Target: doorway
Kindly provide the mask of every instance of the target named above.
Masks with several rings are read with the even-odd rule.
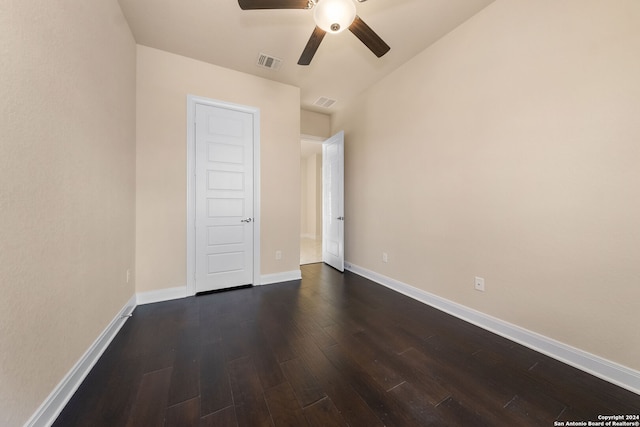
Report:
[[[344,267],[344,132],[341,131],[326,140],[319,138],[303,139],[301,143],[301,238],[301,264],[317,263],[323,262],[342,272]]]
[[[301,156],[300,160],[301,182],[301,218],[300,241],[300,265],[322,262],[322,178],[322,145],[325,138],[305,136],[301,140]]]

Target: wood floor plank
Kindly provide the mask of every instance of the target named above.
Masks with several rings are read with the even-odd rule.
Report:
[[[489,422],[511,422],[521,426],[519,419],[504,411],[504,407],[513,396],[491,387],[492,383],[486,383],[484,376],[473,376],[473,370],[469,369],[462,357],[446,353],[440,354],[429,352],[430,348],[423,348],[412,355],[411,363],[428,367],[433,378],[443,386],[456,401],[475,408],[481,416]],[[464,355],[468,358],[473,356]]]
[[[164,349],[159,351],[155,350],[151,352],[144,353],[136,359],[143,361],[142,369],[142,373],[148,373],[168,368],[173,367],[176,356],[176,350],[175,347],[170,349]]]
[[[538,363],[529,370],[533,380],[544,385],[546,390],[556,398],[564,401],[575,408],[588,406],[593,411],[604,410],[603,404],[613,413],[620,414],[640,414],[640,396],[600,379],[550,358],[545,358],[542,362]]]
[[[142,425],[163,425],[164,421],[165,411],[161,408],[166,408],[168,394],[172,371],[172,367],[162,370],[149,373],[144,375],[141,382],[133,409],[127,423],[127,427],[134,427]]]
[[[100,421],[109,426],[118,425],[126,425],[128,419],[133,408],[143,376],[141,368],[144,364],[141,360],[130,360],[113,366],[116,374],[111,373],[108,380],[105,388],[101,390],[99,399],[96,406]],[[95,414],[93,416],[85,418],[80,424],[98,425]],[[127,393],[123,393],[122,390],[127,390]]]
[[[353,387],[377,416],[381,420],[387,425],[409,426],[414,424],[414,420],[403,409],[399,402],[389,394],[353,360],[348,355],[343,353],[339,346],[338,345],[322,350],[323,352],[341,374]]]
[[[233,395],[237,421],[240,427],[273,427],[271,416],[265,400],[264,392],[254,365],[250,358],[241,358],[228,363],[229,376]]]
[[[295,339],[295,351],[299,358],[303,360],[308,368],[315,377],[322,390],[326,392],[346,421],[353,427],[376,427],[383,426],[382,422],[362,397],[352,386],[347,377],[343,376],[329,360],[315,342]]]
[[[169,407],[166,410],[164,427],[198,427],[200,423],[200,401],[199,397],[197,397]]]
[[[239,312],[232,315],[228,315],[222,318],[220,326],[225,359],[227,363],[237,359],[249,357],[251,353],[251,346],[252,330],[239,320]],[[254,328],[257,324],[251,324]]]
[[[380,358],[372,361],[362,366],[365,372],[367,372],[380,386],[387,391],[396,387],[406,381],[403,375],[389,366],[384,359]]]
[[[194,328],[183,331],[182,336],[178,341],[169,392],[168,403],[169,406],[200,396],[200,372],[199,361],[200,357],[199,336],[199,332],[197,328]]]
[[[200,360],[200,395],[201,415],[205,416],[233,405],[233,398],[221,341],[202,346]]]
[[[281,316],[282,312],[276,311],[277,304],[274,308],[275,314],[268,316],[264,316],[261,323],[264,338],[270,347],[276,359],[280,363],[297,357],[291,345],[291,336],[295,330],[293,322],[289,320],[289,316]]]
[[[220,322],[217,317],[209,316],[210,317],[204,316],[200,318],[198,333],[199,331],[199,341],[202,346],[216,342],[221,341],[222,337],[220,327]]]
[[[493,424],[481,417],[481,415],[462,405],[453,398],[449,397],[437,406],[438,411],[442,414],[443,419],[447,419],[447,424],[451,426],[468,427],[466,426],[483,427],[493,427]]]
[[[329,333],[345,352],[346,352],[376,380],[383,389],[387,390],[399,385],[407,379],[397,370],[390,367],[393,365],[392,358],[398,359],[395,354],[390,354],[383,349],[378,343],[371,340],[361,331],[351,335],[340,333],[340,325],[327,328]]]
[[[245,327],[253,327],[253,330],[247,333],[250,341],[249,353],[256,369],[262,385],[265,389],[273,387],[285,382],[285,378],[280,365],[274,352],[264,336],[262,327],[251,324],[246,324]]]
[[[94,369],[85,379],[76,392],[74,396],[62,411],[54,423],[53,427],[76,426],[84,425],[88,422],[92,422],[98,426],[105,426],[105,411],[104,407],[105,395],[100,392],[103,384],[111,382],[106,378],[106,372],[97,372],[100,370]],[[128,394],[120,393],[121,397],[126,395],[132,406],[134,398]],[[83,411],[84,406],[93,408],[92,412]],[[126,424],[130,409],[129,407],[124,419]],[[112,392],[108,391],[107,395],[111,396]]]
[[[235,409],[233,406],[230,406],[200,419],[200,427],[238,427],[238,423],[236,418]]]
[[[325,332],[324,328],[321,324],[314,321],[303,322],[299,320],[294,322],[297,327],[304,335],[309,337],[313,341],[314,341],[319,348],[323,348],[331,346],[336,343],[334,339],[329,335]],[[329,324],[333,325],[334,321]]]
[[[286,377],[294,392],[302,408],[312,404],[326,397],[326,395],[313,375],[301,360],[297,358],[282,363],[282,368]]]
[[[490,381],[486,375],[475,375],[473,368],[469,368],[468,361],[474,356],[466,354],[457,354],[449,352],[432,352],[428,346],[414,356],[414,362],[430,368],[434,377],[446,379],[444,384],[454,400],[464,406],[473,407],[478,414],[489,423],[498,424],[503,423],[511,425],[528,426],[536,426],[529,421],[523,419],[519,414],[504,409],[513,396],[505,395],[502,388],[494,388],[494,383]]]
[[[323,427],[332,426],[339,427],[341,426],[348,427],[349,425],[340,413],[330,398],[325,398],[309,406],[304,409],[304,415],[308,421],[308,425],[312,427]]]
[[[275,427],[301,427],[308,426],[307,420],[290,384],[287,382],[266,390],[265,395],[268,407],[274,423]]]
[[[368,342],[359,343],[358,337],[362,330],[353,331],[352,329],[346,328],[341,324],[335,324],[324,328],[328,335],[332,337],[335,343],[340,345],[344,348],[356,348],[359,350],[354,353],[360,363],[368,363],[376,359],[381,352],[378,346],[373,346]]]
[[[434,406],[451,396],[451,389],[441,377],[437,375],[437,371],[433,367],[433,363],[421,353],[415,349],[411,348],[398,357],[403,361],[403,368],[407,370],[405,375],[421,388],[423,394],[423,398]]]
[[[531,423],[531,425],[552,425],[566,409],[564,405],[552,398],[543,394],[537,393],[528,393],[528,396],[516,395],[503,407],[508,411],[512,412]]]
[[[411,417],[415,425],[426,426],[442,426],[448,424],[441,416],[440,412],[431,404],[423,398],[423,394],[420,389],[414,386],[412,382],[406,381],[389,391],[389,392],[397,401],[402,408],[404,413]]]

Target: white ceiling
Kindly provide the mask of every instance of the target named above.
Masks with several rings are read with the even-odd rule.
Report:
[[[297,61],[314,28],[313,12],[309,10],[258,10],[242,11],[236,0],[118,0],[137,43],[254,75],[300,87],[302,108],[329,114],[338,109],[352,98],[423,50],[495,0],[370,0],[357,4],[357,14],[392,48],[383,58],[378,58],[349,31],[325,37],[310,66],[298,66]],[[261,68],[255,65],[260,52],[283,59],[282,67],[276,71]],[[314,107],[313,103],[321,96],[336,99],[337,103],[329,109]]]

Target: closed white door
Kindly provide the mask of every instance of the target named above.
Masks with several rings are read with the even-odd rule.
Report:
[[[322,258],[324,262],[340,271],[344,271],[344,132],[341,131],[324,142],[323,147],[323,233]]]
[[[253,235],[254,231],[253,212],[253,140],[254,134],[252,113],[199,104],[196,107],[195,149],[195,283],[196,293],[253,284]]]

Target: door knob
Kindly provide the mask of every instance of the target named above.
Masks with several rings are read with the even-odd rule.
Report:
[[[344,221],[344,216],[340,216],[336,218],[339,220]]]
[[[240,221],[243,222],[250,223],[252,220],[252,218],[247,218]]]

